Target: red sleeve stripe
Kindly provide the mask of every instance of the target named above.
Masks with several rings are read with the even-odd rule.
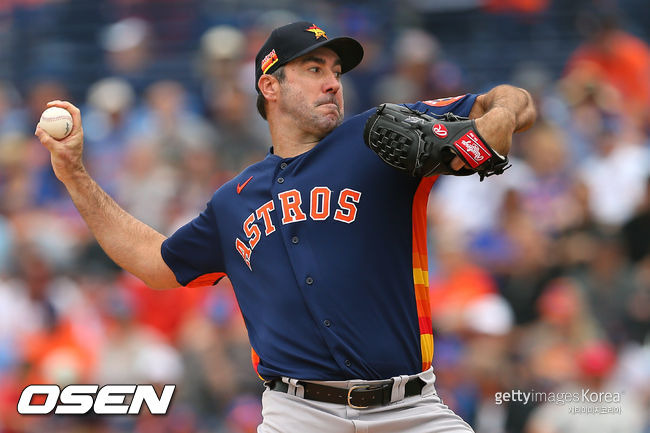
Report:
[[[227,275],[224,273],[211,273],[205,274],[200,276],[188,283],[185,287],[191,288],[211,286],[216,284],[222,278]]]

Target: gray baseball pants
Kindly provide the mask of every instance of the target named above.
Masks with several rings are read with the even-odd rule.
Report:
[[[469,425],[442,403],[434,388],[435,377],[433,370],[429,369],[417,375],[394,377],[391,403],[384,406],[375,406],[365,409],[357,409],[344,405],[302,399],[301,386],[295,379],[282,378],[290,386],[287,393],[266,389],[262,396],[263,422],[257,429],[257,433],[475,433]],[[404,398],[404,386],[409,379],[418,375],[425,383],[420,395]],[[377,381],[349,380],[351,381],[312,381],[319,384],[347,388],[356,384],[373,384]]]

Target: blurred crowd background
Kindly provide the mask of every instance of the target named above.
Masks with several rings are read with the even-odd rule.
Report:
[[[429,253],[437,386],[442,399],[481,433],[650,433],[650,85],[650,17],[645,0],[322,0],[315,3],[287,0],[0,0],[0,433],[55,432],[253,433],[260,420],[261,381],[253,372],[246,332],[227,279],[213,287],[156,292],[116,268],[97,246],[50,167],[49,155],[32,134],[47,100],[68,99],[82,109],[87,169],[127,211],[167,235],[200,212],[215,190],[245,166],[264,157],[270,144],[266,126],[255,110],[253,57],[272,28],[299,19],[314,21],[332,35],[348,34],[361,40],[367,53],[361,66],[343,77],[348,117],[382,102],[404,102],[483,92],[504,81],[528,89],[536,100],[540,118],[532,129],[514,138],[511,169],[503,176],[440,179],[430,196]],[[178,383],[168,416],[110,417],[18,416],[15,408],[22,388],[34,383]],[[539,401],[496,404],[495,393],[512,391],[571,392],[584,389],[622,393],[620,404],[603,405],[616,413],[571,415],[568,406]]]

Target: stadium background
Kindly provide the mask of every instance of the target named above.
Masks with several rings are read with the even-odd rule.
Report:
[[[252,432],[259,421],[261,383],[252,370],[246,334],[227,280],[212,288],[155,292],[115,268],[92,239],[50,168],[48,153],[31,134],[48,99],[68,99],[83,109],[87,169],[126,210],[167,235],[200,211],[218,186],[267,152],[269,137],[254,107],[252,58],[272,27],[297,19],[313,20],[332,34],[351,34],[363,42],[367,54],[361,66],[343,78],[348,116],[381,102],[426,99],[483,91],[503,81],[523,86],[534,95],[541,115],[535,127],[514,140],[514,165],[507,175],[488,179],[447,178],[440,182],[430,198],[430,275],[439,395],[480,433],[601,432],[650,432],[650,352],[648,330],[650,319],[650,23],[645,0],[496,0],[320,1],[314,4],[292,0],[238,2],[231,0],[0,0],[0,432]],[[28,383],[178,383],[170,414],[164,417],[21,417],[15,413],[19,393]],[[567,406],[539,403],[495,405],[495,393],[512,390],[554,392],[587,388],[622,393],[621,412],[611,417],[578,414],[584,425],[560,430],[553,425],[567,418]]]

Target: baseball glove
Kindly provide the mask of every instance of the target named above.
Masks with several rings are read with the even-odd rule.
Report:
[[[497,153],[477,132],[474,120],[457,116],[451,113],[435,117],[397,104],[386,103],[379,106],[376,112],[367,120],[364,131],[364,142],[383,160],[390,165],[417,177],[447,174],[464,176],[478,173],[481,181],[486,177],[497,174],[502,174],[508,167],[508,158]],[[458,155],[467,165],[459,170],[452,170],[450,163]]]

